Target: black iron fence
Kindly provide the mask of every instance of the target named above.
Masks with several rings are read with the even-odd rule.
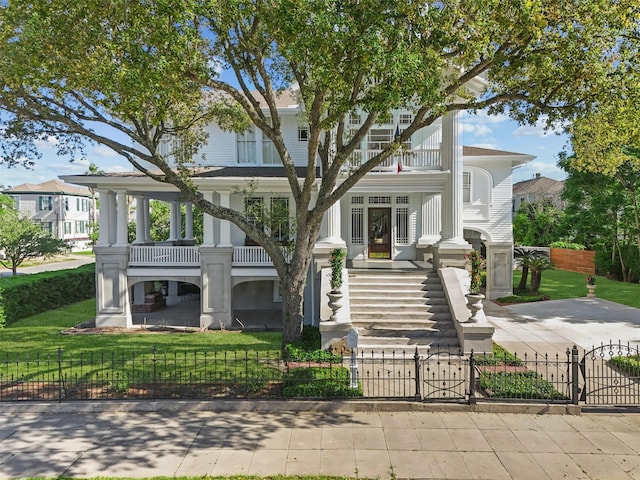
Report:
[[[457,349],[435,346],[425,355],[414,352],[360,352],[339,362],[298,362],[283,358],[279,351],[189,352],[130,351],[105,354],[89,353],[72,355],[60,350],[49,354],[23,355],[0,354],[0,401],[59,401],[114,399],[323,398],[356,397],[467,403],[498,401],[518,401],[594,405],[640,405],[640,352],[636,346],[610,343],[587,351],[580,351],[575,347],[555,356],[533,354],[520,356],[499,350],[489,353],[465,355]]]

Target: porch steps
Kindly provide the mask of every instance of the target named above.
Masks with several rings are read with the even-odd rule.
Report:
[[[413,355],[417,347],[420,354],[427,354],[433,345],[458,347],[459,343],[450,312],[440,280],[437,274],[421,270],[371,270],[349,269],[349,285],[351,318],[353,326],[359,329],[359,349],[366,355],[379,355],[385,352],[385,357],[392,352]]]

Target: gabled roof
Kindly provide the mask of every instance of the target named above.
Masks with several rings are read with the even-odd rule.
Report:
[[[499,150],[490,149],[472,146],[463,146],[463,156],[525,156],[525,157],[530,155],[518,153]]]
[[[541,176],[537,173],[536,178],[519,182],[513,185],[513,192],[514,196],[520,196],[528,194],[542,193],[551,194],[558,194],[564,189],[564,182]]]
[[[2,192],[6,194],[38,194],[61,195],[70,195],[91,197],[90,193],[88,189],[81,187],[73,186],[56,179],[55,179],[39,184],[34,184],[26,183],[5,189]]]

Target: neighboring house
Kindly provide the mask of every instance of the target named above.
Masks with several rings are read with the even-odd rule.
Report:
[[[367,175],[326,214],[316,246],[305,293],[305,323],[318,324],[321,303],[327,302],[320,294],[320,269],[326,266],[329,251],[339,245],[347,248],[349,262],[365,265],[370,261],[429,261],[431,271],[443,266],[465,267],[465,256],[472,248],[486,247],[488,279],[487,294],[490,299],[512,294],[512,259],[511,200],[513,167],[533,159],[530,155],[461,146],[458,114],[452,113],[414,135],[403,153],[399,153]],[[132,325],[132,313],[154,308],[162,284],[168,303],[180,301],[181,291],[200,291],[200,327],[230,328],[241,310],[280,310],[279,280],[267,254],[232,223],[205,215],[203,245],[195,245],[192,235],[193,208],[187,202],[184,220],[179,213],[183,199],[176,188],[135,173],[64,176],[65,181],[96,189],[100,196],[100,237],[95,247],[97,278],[97,325]],[[255,127],[242,134],[225,131],[212,124],[208,129],[208,143],[195,157],[200,167],[192,180],[204,197],[220,205],[243,211],[263,205],[288,209],[294,206],[287,180],[271,142]],[[279,100],[285,139],[302,178],[306,173],[307,133],[296,98],[285,95]],[[397,110],[385,123],[375,126],[350,161],[354,166],[393,141],[395,130],[412,121],[411,112]],[[163,243],[149,241],[149,200],[153,199],[171,202],[171,234]],[[127,238],[127,196],[135,197],[137,234],[131,244]],[[271,234],[289,238],[289,222],[285,219]],[[250,194],[242,193],[249,180],[256,180],[256,187]],[[349,122],[357,128],[361,119],[355,114]]]
[[[90,249],[90,232],[92,213],[92,198],[88,189],[67,184],[59,180],[55,179],[39,184],[30,184],[26,183],[5,189],[1,192],[12,198],[16,208],[22,215],[29,216],[34,222],[39,224],[56,238],[65,240],[71,249],[76,251]]]
[[[535,178],[515,183],[513,187],[512,214],[515,215],[523,203],[534,203],[543,200],[547,200],[560,210],[564,209],[565,202],[560,198],[564,187],[564,181],[560,181],[545,177],[536,172]]]

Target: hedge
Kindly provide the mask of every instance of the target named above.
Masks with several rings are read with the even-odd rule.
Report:
[[[87,264],[74,269],[45,272],[36,274],[5,277],[0,278],[0,327],[33,315],[91,298],[95,296],[95,264]]]

